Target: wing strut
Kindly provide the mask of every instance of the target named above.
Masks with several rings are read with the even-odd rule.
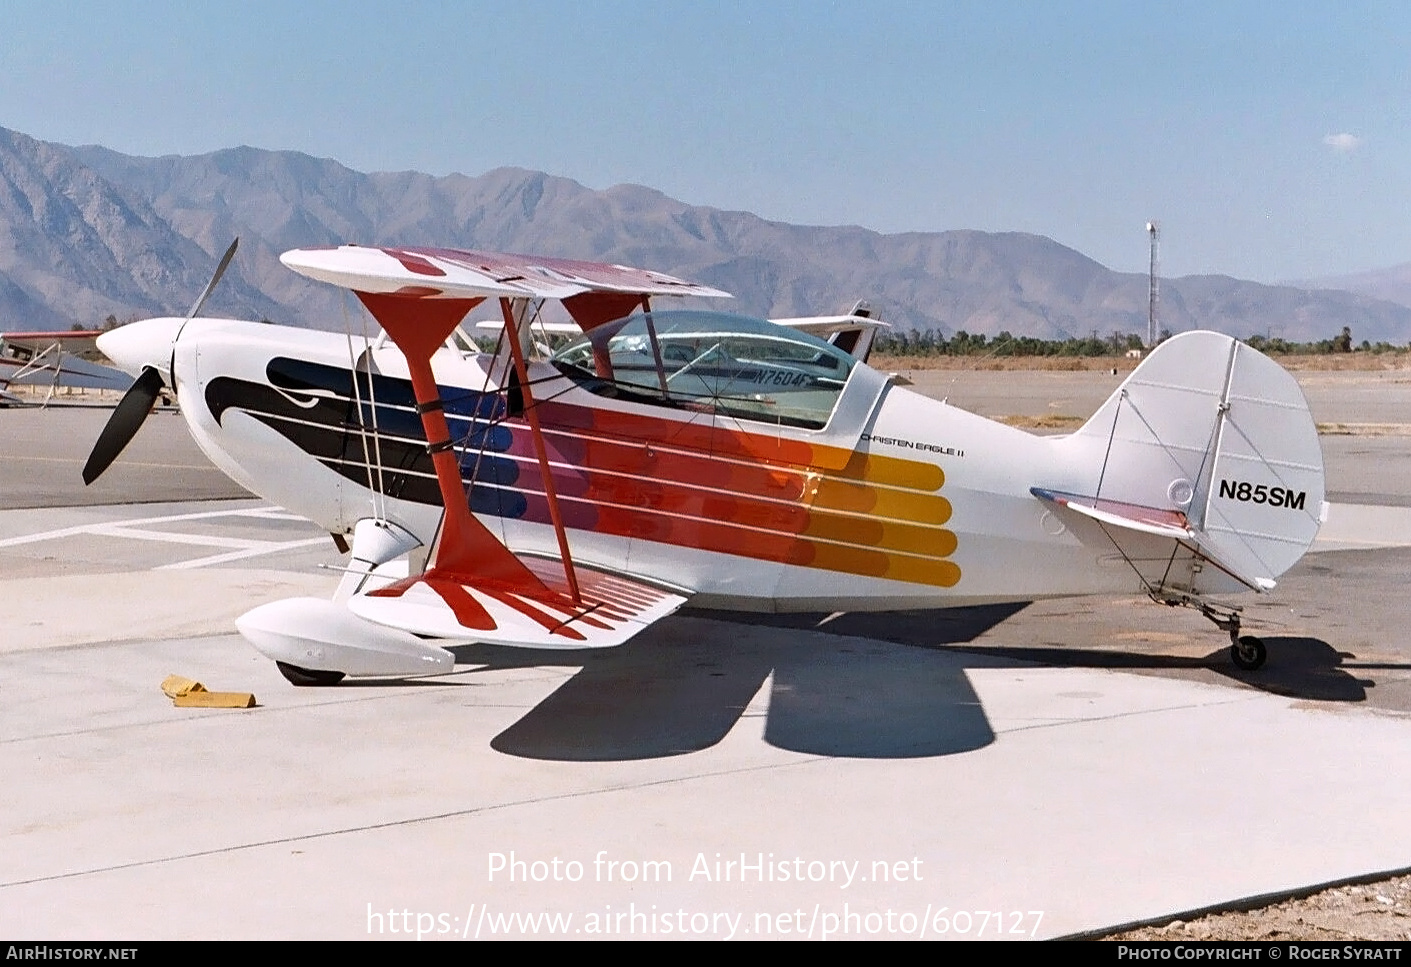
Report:
[[[560,648],[605,647],[620,644],[638,631],[675,610],[686,600],[686,594],[590,566],[576,568],[572,563],[519,335],[519,322],[508,299],[502,305],[516,376],[530,426],[563,561],[521,560],[472,515],[439,390],[431,366],[431,357],[480,298],[430,299],[357,291],[358,296],[404,354],[445,511],[445,522],[433,566],[424,573],[350,598],[347,605],[354,613],[373,622],[434,637],[533,647]],[[553,573],[561,562],[568,583],[562,587]]]
[[[548,459],[547,452],[519,335],[518,324],[509,298],[501,297],[500,304],[524,402],[524,414],[528,420],[544,487],[550,515],[561,554],[566,579],[574,604],[582,605],[582,599],[574,568]]]
[[[558,298],[585,333],[631,312],[651,294],[725,295],[669,277],[614,265],[429,249],[416,251],[345,246],[335,249],[296,250],[281,257],[286,265],[305,275],[353,290],[404,356],[446,515],[432,565],[424,573],[349,597],[347,608],[365,620],[433,638],[541,648],[594,648],[614,646],[683,605],[691,591],[572,560],[526,360],[517,300]],[[501,299],[514,374],[505,388],[513,417],[523,416],[531,433],[560,550],[559,561],[517,556],[472,514],[458,454],[452,439],[431,362],[435,353],[472,308],[490,298]]]
[[[437,570],[480,575],[512,587],[527,588],[553,595],[540,579],[471,515],[453,442],[430,360],[459,322],[481,299],[416,300],[385,294],[361,292],[355,293],[404,353],[445,511],[445,525],[434,566]]]

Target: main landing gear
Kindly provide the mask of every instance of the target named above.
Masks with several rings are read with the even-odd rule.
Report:
[[[1217,606],[1196,597],[1184,595],[1164,596],[1152,595],[1155,599],[1169,606],[1195,607],[1221,630],[1228,633],[1231,641],[1230,656],[1236,667],[1244,671],[1256,671],[1266,663],[1267,650],[1262,640],[1254,636],[1240,636],[1241,618],[1238,608]]]

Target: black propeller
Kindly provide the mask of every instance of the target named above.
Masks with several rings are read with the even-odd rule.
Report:
[[[90,484],[104,472],[128,445],[153,407],[164,385],[161,372],[149,366],[144,368],[119,403],[96,442],[82,472],[85,485]]]
[[[171,353],[166,379],[155,366],[146,365],[116,408],[94,446],[82,472],[85,485],[91,484],[113,463],[131,441],[151,411],[164,386],[168,386],[175,392],[175,347],[185,326],[201,309],[228,267],[238,247],[237,237],[225,252],[212,277],[186,316],[172,341]]]

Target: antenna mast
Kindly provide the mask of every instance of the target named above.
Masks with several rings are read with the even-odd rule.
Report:
[[[1149,305],[1147,350],[1155,347],[1157,340],[1157,315],[1159,295],[1158,259],[1159,237],[1159,224],[1153,219],[1146,224],[1146,229],[1149,235],[1150,243],[1149,288]]]

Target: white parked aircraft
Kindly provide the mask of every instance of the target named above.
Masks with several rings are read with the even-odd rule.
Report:
[[[162,387],[175,392],[196,442],[237,483],[351,541],[350,568],[333,600],[298,598],[258,607],[238,620],[239,630],[297,684],[330,684],[348,675],[428,674],[451,669],[450,645],[473,641],[548,649],[615,646],[685,604],[759,611],[886,611],[1129,592],[1199,609],[1231,637],[1234,663],[1251,670],[1265,662],[1264,644],[1240,633],[1240,613],[1212,596],[1269,591],[1314,541],[1324,506],[1323,464],[1316,430],[1296,381],[1276,363],[1236,340],[1213,332],[1186,332],[1160,345],[1077,433],[1037,437],[900,388],[862,361],[877,321],[858,316],[776,323],[722,313],[658,308],[668,296],[721,297],[724,293],[650,271],[580,261],[424,248],[345,247],[288,251],[283,263],[305,276],[353,290],[386,332],[376,340],[215,318],[169,318],[135,323],[100,338],[102,350],[139,378],[97,445],[84,476],[92,480],[117,456]],[[530,359],[537,313],[552,300],[572,318],[579,335],[545,360]],[[486,302],[501,312],[497,351],[484,354],[452,339],[466,315]]]
[[[125,373],[82,358],[77,353],[94,346],[101,331],[72,331],[51,332],[25,331],[0,332],[0,405],[23,405],[24,401],[6,392],[11,385],[48,386],[47,403],[59,387],[124,390],[131,386],[133,380]]]

